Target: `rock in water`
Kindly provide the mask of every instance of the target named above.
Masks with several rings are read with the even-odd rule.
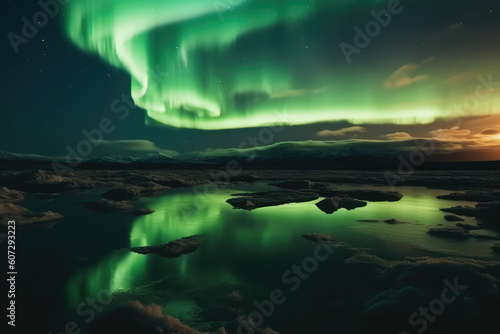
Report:
[[[251,210],[262,207],[273,206],[297,202],[305,202],[314,200],[320,197],[315,193],[298,191],[294,190],[280,190],[276,191],[272,191],[252,193],[243,193],[233,194],[233,196],[241,196],[229,199],[226,202],[232,205],[233,207],[247,210]]]
[[[38,224],[42,223],[46,223],[61,219],[64,217],[60,214],[55,212],[50,211],[42,212],[34,212],[23,207],[10,203],[0,203],[0,225],[7,226],[9,220],[15,220],[17,224],[22,225]]]
[[[134,215],[139,216],[151,214],[155,212],[156,211],[149,208],[140,208],[133,211],[133,213]]]
[[[370,201],[399,201],[403,196],[401,193],[393,191],[366,190],[350,190],[345,192],[346,195],[353,198],[361,200]]]
[[[194,252],[199,247],[201,243],[197,236],[190,236],[179,239],[174,240],[164,244],[155,246],[151,246],[135,247],[131,249],[133,252],[141,254],[155,254],[169,258],[176,258],[182,255]]]
[[[100,212],[109,212],[126,211],[132,209],[133,207],[134,206],[129,203],[116,201],[105,200],[101,200],[99,201],[89,202],[86,204],[89,209]]]
[[[337,198],[327,198],[315,204],[321,210],[327,214],[331,214],[338,210],[339,208],[339,204],[336,199]]]
[[[465,206],[454,206],[456,207],[446,208],[440,209],[441,211],[449,213],[452,213],[456,215],[466,216],[473,217],[474,215],[474,209],[473,207]]]
[[[490,231],[486,231],[482,230],[483,231],[472,231],[468,232],[468,235],[471,237],[478,238],[476,239],[493,240],[500,240],[500,239],[496,233]]]
[[[398,224],[402,224],[404,223],[400,221],[393,218],[391,219],[385,220],[384,222],[388,224],[396,225]]]
[[[461,223],[457,223],[456,226],[460,228],[462,228],[466,230],[477,230],[481,229],[480,227],[469,224]]]
[[[444,218],[446,221],[453,221],[451,222],[458,221],[464,221],[464,219],[454,215],[445,215]]]
[[[338,202],[339,208],[344,208],[348,210],[354,210],[355,208],[362,207],[366,206],[367,204],[366,202],[351,198],[352,197],[341,197],[339,201]]]
[[[500,201],[494,201],[490,202],[484,202],[478,203],[475,207],[461,206],[454,207],[450,208],[440,209],[441,211],[463,216],[475,217],[481,224],[486,224],[493,228],[497,229],[500,228],[499,221],[498,217],[500,217]]]
[[[454,200],[463,201],[482,202],[486,202],[495,201],[500,199],[500,193],[492,191],[467,191],[463,193],[454,192],[450,194],[437,196],[438,199]]]
[[[19,192],[15,190],[11,190],[5,187],[0,187],[0,203],[10,203],[17,204],[23,201],[24,200],[24,196]]]
[[[469,236],[468,235],[465,229],[457,227],[443,227],[441,228],[431,228],[428,232],[428,233],[436,236],[460,239],[466,238]]]
[[[307,192],[314,192],[323,197],[348,197],[360,200],[369,201],[398,201],[404,196],[400,193],[395,191],[367,190],[347,190],[328,182],[312,182],[308,180],[293,180],[289,181],[284,181],[269,184],[284,189],[289,189]]]
[[[304,234],[303,237],[304,238],[311,241],[319,243],[334,243],[336,240],[333,238],[324,234]]]

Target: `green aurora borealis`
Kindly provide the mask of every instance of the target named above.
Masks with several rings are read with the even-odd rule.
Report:
[[[103,136],[104,141],[92,151],[91,159],[108,155],[141,156],[158,151],[176,158],[202,159],[218,154],[225,157],[245,154],[237,149],[243,144],[248,149],[258,146],[268,157],[317,152],[320,157],[356,154],[376,155],[400,150],[401,146],[413,151],[415,139],[437,140],[438,154],[459,153],[458,160],[500,160],[500,18],[500,5],[497,1],[407,0],[293,0],[289,1],[237,0],[120,0],[73,0],[59,5],[59,13],[43,27],[39,27],[37,35],[18,45],[17,54],[7,38],[4,44],[7,67],[1,73],[9,85],[0,122],[0,132],[14,140],[4,141],[0,149],[22,155],[31,153],[59,157],[68,155],[68,147],[75,148],[102,119],[112,119],[114,131]],[[7,1],[4,33],[23,36],[23,17],[30,21],[41,9],[36,0],[23,7]],[[259,135],[270,131],[274,134],[261,140]],[[299,151],[281,152],[294,145]],[[268,126],[284,129],[278,132]],[[250,138],[259,138],[256,144]]]
[[[201,129],[227,129],[281,124],[296,125],[328,121],[347,121],[354,124],[419,124],[430,123],[438,119],[456,117],[457,104],[464,104],[482,82],[478,77],[498,72],[499,66],[490,53],[484,51],[490,47],[472,35],[473,29],[460,41],[448,36],[462,29],[462,23],[440,23],[441,31],[433,32],[424,24],[410,31],[410,37],[399,31],[405,12],[423,13],[435,3],[430,1],[401,1],[397,10],[403,14],[391,15],[390,22],[358,53],[352,54],[352,62],[348,64],[339,45],[343,42],[354,45],[355,29],[375,20],[370,12],[387,10],[388,2],[383,0],[345,1],[314,0],[266,1],[151,0],[147,1],[117,0],[73,0],[68,6],[66,24],[68,37],[83,50],[97,55],[108,63],[129,73],[132,79],[131,93],[135,103],[146,110],[151,123],[177,127]],[[461,108],[461,116],[482,116],[496,114],[500,99],[497,94],[486,99],[474,100],[470,107]],[[474,53],[470,53],[469,39],[478,41]],[[285,119],[276,116],[283,111],[289,116]],[[425,51],[415,49],[428,43]]]

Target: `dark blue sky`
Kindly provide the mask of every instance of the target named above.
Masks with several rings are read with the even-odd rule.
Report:
[[[51,155],[63,155],[67,145],[73,146],[84,138],[82,131],[97,128],[101,119],[108,117],[114,121],[117,129],[105,137],[106,141],[144,139],[154,142],[158,147],[183,152],[213,148],[234,147],[248,136],[255,135],[260,130],[255,128],[230,130],[208,131],[146,126],[144,111],[138,108],[134,109],[126,119],[120,121],[111,109],[112,102],[124,95],[130,95],[130,80],[129,75],[108,65],[96,56],[85,54],[70,43],[63,32],[61,12],[49,20],[28,43],[19,46],[19,52],[15,54],[8,37],[9,32],[20,34],[23,16],[30,17],[40,9],[36,0],[16,1],[2,1],[2,19],[0,25],[3,36],[1,45],[2,69],[2,106],[0,114],[0,150]],[[476,3],[469,1],[457,1],[455,6],[450,6],[450,1],[436,1],[435,11],[418,10],[401,17],[390,29],[404,35],[412,25],[426,31],[426,26],[446,28],[450,22],[465,21],[479,26],[499,21],[498,1],[487,0]],[[328,129],[333,130],[353,126],[346,122],[291,127],[286,131],[276,134],[275,142],[292,140],[296,141],[318,139],[315,135],[318,131]],[[432,127],[423,128],[417,125],[400,126],[390,125],[370,125],[370,138],[377,138],[387,133],[400,131],[411,132],[413,136],[426,134]],[[484,43],[498,43],[498,35],[487,36],[489,31],[484,30]],[[434,128],[444,127],[443,123],[436,122]],[[367,68],[368,63],[359,67],[360,71]],[[367,136],[363,133],[357,133],[360,139]]]

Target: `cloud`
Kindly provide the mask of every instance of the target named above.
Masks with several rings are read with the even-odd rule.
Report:
[[[429,132],[432,138],[447,140],[453,140],[457,139],[462,140],[464,139],[459,137],[463,137],[471,135],[471,131],[467,129],[460,129],[458,125],[449,129],[437,129]]]
[[[318,137],[329,137],[344,136],[350,133],[354,133],[367,132],[368,130],[364,127],[356,126],[352,126],[354,127],[349,127],[336,130],[327,130],[319,131],[317,134]]]
[[[481,131],[480,135],[490,136],[491,135],[496,135],[500,134],[500,130],[496,129],[493,129],[489,128],[491,129],[486,129],[482,131]]]
[[[413,138],[409,133],[405,132],[394,132],[396,133],[392,133],[381,136],[381,138],[391,140],[398,140],[411,139]]]
[[[416,76],[414,72],[420,69],[422,65],[432,61],[433,59],[432,57],[426,59],[419,64],[417,63],[412,63],[404,65],[398,69],[390,76],[384,82],[384,86],[389,89],[399,88],[410,85],[414,83],[428,79],[429,76],[425,74],[417,75]]]
[[[157,147],[155,143],[147,140],[119,140],[115,141],[103,140],[101,141],[93,141],[94,146],[95,144],[95,149],[93,153],[97,156],[108,155],[144,155],[144,153],[160,152],[171,157],[179,156],[178,152]]]

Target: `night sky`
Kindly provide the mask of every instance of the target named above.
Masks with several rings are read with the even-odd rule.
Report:
[[[482,159],[500,159],[500,4],[496,1],[451,1],[309,0],[272,1],[248,0],[142,0],[73,0],[46,8],[55,12],[33,32],[22,28],[43,8],[38,1],[3,1],[2,77],[4,84],[0,125],[0,150],[45,155],[65,155],[67,145],[73,147],[86,138],[82,131],[98,128],[103,119],[110,119],[113,130],[104,134],[100,145],[92,154],[142,154],[158,151],[174,156],[201,154],[207,150],[223,155],[269,127],[285,127],[273,133],[271,140],[257,140],[257,146],[282,147],[288,142],[298,147],[334,150],[345,144],[372,148],[372,154],[418,138],[438,139],[442,153],[469,153]],[[51,15],[36,15],[35,21]]]

